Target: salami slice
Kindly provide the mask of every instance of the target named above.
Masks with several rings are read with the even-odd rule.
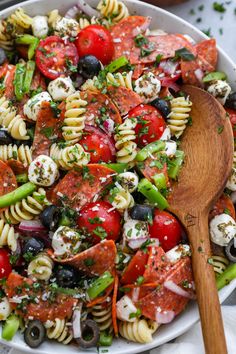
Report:
[[[16,175],[18,174],[22,174],[27,172],[28,168],[28,166],[26,166],[20,161],[13,159],[7,160],[7,164],[13,171]]]
[[[215,70],[216,68],[218,56],[218,52],[216,46],[216,40],[212,38],[211,39],[205,40],[197,44],[196,45],[195,47],[198,55],[206,60],[214,69]]]
[[[142,74],[144,70],[145,66],[145,64],[138,63],[140,64],[136,64],[134,68],[133,74],[132,75],[132,79],[135,80],[139,78]]]
[[[109,86],[108,89],[108,94],[118,108],[120,112],[121,116],[125,116],[131,109],[137,106],[142,103],[142,99],[141,98],[138,94],[131,90],[125,87],[119,86],[117,87],[113,86]]]
[[[68,259],[58,260],[54,257],[52,258],[56,261],[63,264],[68,264],[74,267],[80,271],[90,276],[98,276],[102,275],[106,271],[113,271],[115,265],[116,251],[117,253],[115,244],[113,240],[104,240],[92,247]]]
[[[62,125],[64,118],[62,113],[59,118],[55,116],[53,111],[50,105],[50,103],[45,101],[46,102],[42,102],[41,109],[38,115],[35,131],[34,139],[32,149],[33,159],[40,155],[44,154],[45,155],[49,155],[49,150],[52,143],[52,139],[59,138],[61,135],[61,131],[60,129]]]
[[[149,255],[145,271],[143,275],[145,284],[146,283],[155,282],[160,284],[163,283],[164,279],[165,279],[167,274],[171,267],[169,263],[166,259],[164,250],[160,247],[150,247],[149,250]]]
[[[89,91],[85,91],[81,92],[81,98],[87,101],[89,103],[86,107],[86,114],[85,112],[86,120],[86,124],[93,125],[97,125],[97,122],[102,123],[104,120],[104,116],[106,120],[107,119],[111,119],[117,124],[121,124],[122,120],[119,112],[117,108],[107,95],[100,93],[102,92],[91,91],[87,90]]]
[[[48,301],[45,300],[45,297],[49,292],[46,288],[42,290],[35,291],[31,290],[33,282],[31,279],[22,277],[16,273],[11,273],[6,281],[5,290],[8,297],[11,301],[11,306],[16,312],[18,314],[24,318],[29,319],[37,319],[44,323],[48,320],[53,321],[57,318],[62,319],[71,318],[73,307],[77,305],[77,300],[72,297],[68,295],[58,294],[52,298]],[[20,309],[19,302],[17,299],[18,296],[20,301],[22,296],[26,296],[26,300],[28,295],[29,300],[24,303],[22,302],[22,309]],[[32,297],[32,299],[37,297],[37,303],[29,298],[30,294]],[[16,299],[16,302],[13,300]],[[44,294],[45,296],[41,296]]]
[[[3,195],[4,195],[16,189],[17,187],[17,183],[15,175],[13,172],[13,171],[9,165],[8,167],[8,164],[0,160],[0,172],[1,170],[0,179],[0,196]]]
[[[66,175],[55,187],[52,193],[51,199],[54,204],[60,205],[62,200],[64,204],[69,206],[77,210],[79,209],[87,203],[93,201],[94,197],[98,198],[101,193],[105,188],[108,185],[112,182],[112,177],[114,174],[114,170],[111,169],[99,164],[89,164],[89,165],[69,171]]]
[[[203,85],[201,79],[206,73],[214,71],[214,67],[207,61],[202,57],[198,55],[195,60],[189,61],[185,61],[181,60],[181,66],[182,78],[184,83],[193,85],[202,87],[201,86]]]

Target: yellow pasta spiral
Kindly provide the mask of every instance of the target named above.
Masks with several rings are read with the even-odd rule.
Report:
[[[55,9],[51,11],[48,14],[48,22],[49,26],[53,28],[54,29],[55,29],[56,23],[62,18],[57,9]]]
[[[13,24],[17,26],[19,26],[25,29],[29,29],[31,27],[33,20],[31,17],[26,14],[22,8],[18,8],[16,11],[9,16],[8,21]]]
[[[9,100],[7,100],[5,96],[4,96],[0,98],[0,125],[7,129],[10,134],[14,139],[21,140],[28,140],[29,136],[27,135],[26,124],[22,117],[21,116],[16,114],[16,112],[15,108],[11,106],[11,104]]]
[[[26,166],[28,166],[32,161],[32,148],[28,146],[23,145],[23,144],[18,147],[15,145],[10,144],[8,145],[0,145],[0,160],[5,161],[12,159],[14,159],[21,162]]]
[[[28,271],[28,276],[41,280],[43,280],[47,281],[51,277],[53,266],[53,262],[51,258],[47,255],[43,253],[40,253],[29,263],[27,273]]]
[[[158,324],[157,323],[153,321],[149,321],[145,319],[136,319],[135,322],[125,322],[121,321],[119,324],[119,332],[121,336],[130,341],[136,342],[139,343],[149,343],[153,341],[152,335],[157,329],[158,328]]]
[[[11,36],[8,32],[7,34],[7,22],[4,20],[0,20],[0,47],[4,49],[5,50],[9,51],[13,49],[13,41]]]
[[[84,114],[86,110],[87,101],[81,99],[79,90],[73,94],[67,97],[66,102],[66,109],[65,114],[64,125],[62,128],[63,133],[62,133],[65,140],[72,144],[75,143],[81,138],[82,134],[85,124],[85,118]]]
[[[135,119],[129,119],[127,118],[123,123],[117,126],[116,133],[114,137],[116,143],[115,146],[117,150],[118,150],[116,154],[117,158],[117,162],[122,163],[128,163],[132,162],[135,158],[137,153],[137,145],[134,140],[136,139],[136,136],[134,128],[135,128],[137,123]]]
[[[171,107],[171,113],[169,114],[167,122],[170,129],[172,135],[178,138],[182,135],[185,129],[188,122],[189,116],[189,114],[191,110],[192,103],[188,98],[182,97],[176,97],[178,98],[174,98],[170,101]]]
[[[96,17],[94,15],[91,19],[85,18],[83,17],[79,18],[78,22],[79,24],[79,29],[81,30],[85,28],[90,25],[97,24],[98,24],[98,21]]]
[[[109,303],[105,303],[96,305],[92,308],[92,312],[91,313],[93,317],[93,320],[98,324],[100,331],[110,330],[108,331],[111,332],[112,332],[113,329],[112,324],[112,305],[110,301]]]
[[[233,160],[233,166],[236,167],[236,151],[234,151]]]
[[[227,258],[221,256],[213,255],[211,258],[211,263],[214,269],[214,272],[217,274],[222,274],[229,264],[229,262]]]
[[[78,143],[72,146],[68,146],[61,149],[55,142],[51,147],[50,150],[50,157],[57,163],[58,167],[59,167],[65,170],[69,170],[73,168],[73,167],[77,167],[82,166],[88,164],[88,163],[90,159],[90,154],[84,151],[83,147],[79,144]]]
[[[107,85],[118,86],[122,86],[127,88],[131,90],[133,90],[132,81],[132,71],[131,71],[127,73],[125,72],[121,73],[117,73],[111,74],[113,73],[108,73],[106,77]]]
[[[134,201],[133,197],[130,192],[126,189],[125,189],[118,183],[116,183],[116,190],[114,198],[112,202],[112,205],[121,212],[122,212],[127,209],[132,207],[134,205]]]
[[[3,219],[0,219],[0,245],[1,249],[3,246],[8,246],[13,252],[16,251],[17,245],[17,235],[14,230],[14,227],[6,223],[5,222]]]
[[[120,1],[114,0],[100,0],[99,4],[98,4],[97,8],[101,13],[104,17],[110,18],[112,23],[116,23],[129,16],[129,12],[128,9],[124,3]]]
[[[53,324],[49,328],[48,327],[46,332],[49,339],[55,339],[59,342],[65,344],[65,345],[70,343],[72,341],[73,337],[73,336],[65,320],[63,319],[56,318]]]
[[[45,206],[50,204],[46,197],[46,193],[44,189],[39,187],[38,191],[33,192],[32,196],[28,196],[28,197],[23,199],[15,204],[10,206],[4,211],[0,214],[0,218],[12,224],[17,224],[24,220],[32,220],[33,218],[41,213]]]

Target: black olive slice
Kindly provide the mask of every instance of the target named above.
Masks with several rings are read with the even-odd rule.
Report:
[[[225,248],[225,252],[227,257],[231,262],[236,263],[236,248],[234,246],[234,238],[231,239],[231,240]]]
[[[90,319],[88,319],[86,320],[81,322],[81,337],[76,339],[77,343],[83,348],[85,348],[96,347],[99,340],[99,336],[100,332],[99,328],[96,322]]]
[[[34,320],[29,322],[27,327],[25,330],[24,335],[24,339],[27,345],[31,347],[32,348],[36,348],[40,346],[44,340],[45,338],[46,332],[45,328],[42,323],[38,320]]]

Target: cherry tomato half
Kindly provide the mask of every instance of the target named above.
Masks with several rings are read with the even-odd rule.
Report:
[[[115,159],[115,148],[110,138],[104,133],[98,129],[90,126],[84,129],[85,134],[81,140],[80,139],[80,143],[83,147],[85,151],[90,153],[90,163],[109,162],[113,162]]]
[[[166,126],[164,119],[160,113],[155,107],[148,105],[141,104],[131,110],[128,114],[128,118],[137,118],[138,122],[136,126],[135,131],[137,136],[136,140],[137,144],[141,147],[145,146],[150,143],[159,139],[163,133]]]
[[[12,270],[9,258],[9,254],[4,248],[0,249],[0,279],[8,277]]]
[[[232,126],[233,132],[234,137],[236,137],[236,111],[232,109],[228,108],[226,108],[226,112],[229,114],[229,118]]]
[[[148,259],[149,256],[147,252],[145,254],[142,250],[138,250],[129,263],[123,274],[121,278],[121,283],[124,284],[132,284],[136,282],[138,277],[143,275],[146,268],[145,267],[147,263]]]
[[[76,47],[73,43],[65,41],[61,38],[57,36],[50,36],[45,39],[40,41],[38,47],[36,51],[36,64],[40,71],[47,77],[51,79],[55,79],[62,75],[68,75],[71,73],[70,66],[77,66],[79,58],[78,53]]]
[[[100,201],[98,202],[92,202],[85,205],[80,211],[80,215],[78,218],[77,223],[78,227],[84,230],[84,231],[92,236],[94,245],[104,239],[112,240],[116,241],[119,236],[121,228],[121,218],[119,212],[116,210],[111,210],[113,206],[109,203],[104,201]]]
[[[76,43],[79,55],[81,57],[89,54],[94,56],[98,59],[104,64],[108,64],[111,60],[113,56],[114,50],[114,46],[112,38],[110,32],[104,27],[100,25],[90,25],[80,31],[77,39],[75,43]]]
[[[174,247],[181,241],[182,235],[182,231],[181,226],[178,220],[171,214],[165,211],[161,211],[157,209],[155,209],[154,213],[153,224],[149,225],[149,229],[150,237],[152,238],[156,238],[160,241],[160,245],[164,250],[166,252]]]

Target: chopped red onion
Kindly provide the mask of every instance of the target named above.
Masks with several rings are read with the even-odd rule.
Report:
[[[132,300],[134,303],[138,301],[139,297],[140,289],[141,288],[137,287],[133,289],[132,296]]]
[[[43,225],[40,220],[24,220],[26,221],[22,221],[19,225],[19,230],[22,231],[31,231],[33,232],[46,231],[46,229]]]
[[[174,319],[175,315],[174,311],[164,311],[162,312],[157,309],[156,314],[156,322],[159,324],[164,324],[169,323]]]
[[[85,14],[90,17],[96,16],[94,17],[99,17],[101,16],[100,12],[95,9],[93,9],[90,5],[85,2],[85,0],[78,0],[77,5],[78,9],[82,11]]]
[[[169,74],[167,75],[171,75],[175,74],[176,71],[179,65],[179,62],[175,62],[170,60],[164,60],[160,62],[159,67],[160,68],[165,72],[163,73]]]
[[[85,81],[83,77],[80,75],[78,73],[74,82],[74,85],[76,89],[80,88],[80,87],[84,82]]]
[[[191,293],[190,293],[183,289],[175,283],[174,282],[170,280],[171,281],[165,281],[163,285],[164,285],[164,287],[176,294],[183,297],[191,299],[193,299],[196,297]]]
[[[146,238],[139,238],[137,239],[129,240],[128,244],[131,249],[136,249],[140,248],[140,246],[148,239]]]
[[[179,84],[178,86],[174,81],[175,79],[168,77],[163,77],[165,78],[160,78],[161,83],[162,87],[167,87],[171,89],[176,92],[180,90]],[[177,78],[176,79],[177,81]]]
[[[194,71],[194,72],[197,79],[201,84],[202,82],[202,80],[204,75],[203,71],[199,68]]]
[[[75,19],[78,12],[78,7],[76,6],[74,6],[70,8],[66,13],[64,17],[71,19]]]
[[[132,34],[134,37],[143,32],[147,30],[146,29],[150,26],[149,25],[152,19],[150,16],[148,16],[146,17],[146,21],[144,21],[144,22],[141,26],[137,26],[133,31]]]
[[[101,127],[110,137],[114,131],[114,121],[112,119],[108,118],[108,119],[104,121],[103,126]]]
[[[79,338],[81,338],[81,308],[76,308],[73,313],[72,322],[73,337],[76,339]]]

